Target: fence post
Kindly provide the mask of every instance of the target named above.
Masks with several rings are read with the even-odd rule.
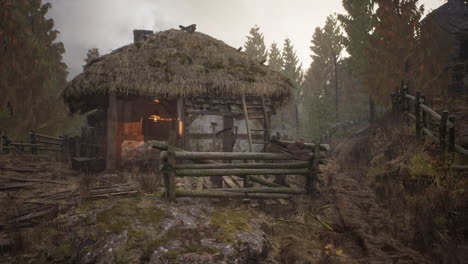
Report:
[[[74,139],[75,153],[75,157],[81,157],[81,147],[80,140],[79,136],[75,136]]]
[[[68,163],[70,159],[70,153],[69,140],[68,136],[64,136],[63,139],[63,147],[62,145],[63,154],[62,152],[63,157],[64,158],[62,158],[64,162]]]
[[[37,137],[34,131],[31,131],[30,137],[31,139],[31,144],[35,145],[36,143],[37,145]],[[37,147],[35,146],[31,146],[31,151],[33,155],[37,155]]]
[[[416,121],[415,119],[416,127],[415,125],[416,132],[416,136],[419,138],[421,134],[421,120],[420,107],[420,103],[421,95],[419,91],[416,92],[415,101],[415,113]]]
[[[450,120],[451,125],[449,128],[449,151],[453,152],[454,150],[455,152],[455,116],[452,115],[448,117],[449,122]]]
[[[0,130],[0,155],[3,154],[3,132],[4,131]]]
[[[447,126],[448,114],[448,110],[443,110],[441,119],[440,123],[439,132],[439,139],[442,151],[443,150],[444,150],[446,146],[446,136]]]
[[[175,168],[176,164],[175,155],[175,134],[177,133],[170,133],[168,142],[167,161],[167,175],[166,180],[167,178],[166,188],[168,195],[168,199],[171,201],[175,201]],[[172,128],[173,126],[172,132],[175,132],[175,127],[173,124]],[[172,123],[175,124],[175,122]]]
[[[404,81],[401,81],[401,85],[399,90],[398,107],[400,111],[404,112],[404,104],[403,106],[404,98]]]
[[[313,156],[311,157],[309,166],[311,171],[306,180],[306,185],[307,193],[309,194],[313,194],[317,192],[316,186],[319,169],[320,153],[320,142],[316,142],[314,146],[313,152]]]
[[[422,126],[423,128],[427,128],[428,126],[427,112],[426,111],[422,111]],[[422,95],[421,97],[423,105],[424,104],[426,103],[426,100],[425,96]]]

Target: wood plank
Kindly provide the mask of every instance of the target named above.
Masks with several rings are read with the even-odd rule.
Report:
[[[33,182],[44,183],[48,183],[64,185],[72,185],[68,182],[55,180],[42,179],[32,178],[24,178],[12,177],[0,176],[0,179],[5,180],[23,182]]]
[[[47,135],[39,134],[31,132],[29,132],[30,135],[33,134],[37,137],[39,137],[53,140],[62,141],[63,141],[63,138],[61,137],[55,137]]]
[[[245,121],[248,138],[249,148],[249,152],[252,152],[253,150],[252,140],[250,128],[249,123],[249,119],[248,115],[246,102],[245,97],[245,95],[242,95],[242,99],[244,114]]]
[[[281,153],[274,153],[252,152],[216,152],[187,152],[175,151],[175,159],[203,160],[299,160],[292,156]],[[319,158],[325,158],[325,154],[321,153]],[[167,155],[165,151],[162,154],[163,158],[166,154]],[[314,156],[311,152],[309,156]]]
[[[230,112],[214,111],[198,110],[188,109],[187,108],[186,113],[200,115],[207,115],[224,116],[231,116],[231,117],[240,115],[240,113],[238,112]]]
[[[184,190],[176,190],[176,197],[180,197],[211,198],[236,198],[247,199],[245,198],[252,199],[289,199],[293,197],[293,195],[285,194],[277,194],[255,193],[243,193],[225,192],[205,190],[198,190],[194,191]]]
[[[75,205],[76,203],[77,202],[73,202],[61,200],[57,200],[39,199],[32,199],[25,201],[25,203],[38,204],[55,205]]]
[[[0,186],[0,191],[6,191],[15,190],[28,187],[34,185],[30,183],[31,184],[13,184],[4,186]]]
[[[306,148],[313,149],[314,149],[315,145],[315,143],[311,143],[307,142],[303,143],[301,142],[293,141],[277,140],[279,142],[285,144],[294,144],[298,143],[303,144]],[[320,150],[325,151],[330,151],[331,148],[329,144],[320,144]]]
[[[0,170],[14,171],[17,172],[42,172],[46,170],[46,168],[42,168],[24,167],[0,167]]]
[[[309,162],[296,162],[294,163],[228,163],[206,164],[177,164],[175,169],[234,169],[241,169],[245,168],[260,169],[281,169],[304,168],[309,168]]]
[[[252,176],[251,175],[250,179],[252,182],[266,186],[271,187],[284,187],[283,185],[277,184],[273,182]]]
[[[193,177],[217,176],[240,175],[306,175],[310,173],[310,170],[307,168],[303,169],[212,169],[200,170],[198,169],[194,170],[184,169],[175,171],[176,176]]]
[[[284,187],[253,187],[249,188],[241,188],[221,189],[210,189],[210,191],[228,192],[241,193],[278,193],[289,194],[302,195],[307,193],[303,190],[295,189]]]

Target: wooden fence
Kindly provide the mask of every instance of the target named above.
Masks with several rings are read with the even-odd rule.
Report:
[[[170,137],[167,147],[167,151],[162,152],[164,179],[166,191],[166,197],[170,200],[174,200],[178,197],[228,198],[242,198],[265,199],[289,198],[293,196],[311,194],[315,192],[319,173],[319,163],[325,163],[326,153],[329,149],[329,145],[308,143],[304,144],[308,154],[307,160],[300,159],[286,153],[223,152],[188,152],[175,148],[174,138]],[[225,188],[198,190],[188,190],[176,189],[176,177],[222,177],[224,176],[243,177],[243,188]],[[286,176],[299,175],[305,178],[304,188],[299,189],[289,188],[261,178],[262,175],[282,175]],[[252,187],[252,183],[256,183],[265,187]],[[187,163],[187,161],[201,163],[199,164]]]
[[[333,136],[338,133],[346,130],[350,128],[359,124],[363,124],[363,122],[368,122],[367,117],[363,117],[358,119],[354,120],[343,121],[335,124],[328,128],[321,136],[320,141],[323,142],[329,142],[331,141]]]
[[[443,110],[441,114],[438,113],[433,109],[426,105],[426,98],[418,90],[414,96],[408,93],[408,89],[405,85],[396,93],[391,94],[393,111],[401,111],[405,113],[408,118],[414,122],[417,137],[420,137],[424,135],[429,137],[435,141],[438,142],[441,149],[460,153],[464,155],[468,155],[468,150],[457,144],[456,143],[456,135],[455,131],[456,125],[456,117],[453,115],[449,115],[449,110]],[[468,170],[468,166],[453,166],[452,169],[457,170]],[[434,131],[431,125],[429,125],[435,123],[435,127],[437,131]]]
[[[0,131],[0,154],[5,154],[14,151],[24,153],[30,152],[31,154],[36,155],[43,153],[55,153],[57,158],[63,161],[69,161],[73,157],[80,157],[82,145],[79,137],[53,136],[35,133],[34,131],[29,132],[30,142],[16,142],[10,139],[7,135]]]

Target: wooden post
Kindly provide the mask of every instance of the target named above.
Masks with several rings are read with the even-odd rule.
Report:
[[[10,141],[5,133],[3,136],[2,134],[3,141],[4,139],[3,144],[3,148],[5,152],[5,153],[9,153],[10,152],[10,148],[9,145]]]
[[[427,128],[428,126],[428,122],[427,113],[426,111],[422,111],[422,124],[421,124],[423,128]],[[425,96],[421,96],[421,98],[424,105],[426,103],[426,99]]]
[[[419,91],[416,92],[415,101],[415,115],[416,119],[415,121],[416,125],[415,126],[416,132],[416,136],[419,138],[421,134],[421,116],[420,111],[421,113],[420,107],[420,103],[421,95]]]
[[[403,85],[402,103],[403,106],[402,107],[404,112],[408,112],[409,111],[409,107],[408,100],[406,97],[406,96],[408,93],[408,88],[406,84]]]
[[[223,119],[223,128],[224,132],[222,133],[223,145],[223,152],[232,152],[234,143],[233,140],[233,134],[234,120],[232,116],[224,116]],[[220,178],[220,184],[222,187],[223,182],[222,178]],[[226,161],[226,162],[230,163],[231,161],[230,160]]]
[[[69,140],[68,136],[64,136],[63,143],[63,149],[62,156],[63,154],[62,161],[68,163],[70,160],[70,153]]]
[[[451,122],[452,126],[450,126],[449,131],[449,151],[453,152],[454,150],[455,152],[455,116],[452,115],[448,117],[448,120]]]
[[[217,123],[215,122],[213,122],[211,123],[212,127],[212,151],[215,152],[216,152],[216,129]],[[217,188],[222,188],[223,180],[221,177],[210,177],[210,179],[212,182],[214,187]]]
[[[308,194],[312,194],[316,192],[317,192],[316,186],[317,180],[317,176],[319,171],[320,151],[320,143],[318,142],[317,141],[314,147],[314,154],[312,158],[310,159],[310,163],[311,171],[307,178],[306,183],[306,187]]]
[[[444,150],[446,146],[446,136],[447,126],[448,114],[448,110],[444,110],[442,113],[439,130],[439,139],[442,151],[443,150]]]
[[[74,141],[75,157],[81,157],[81,145],[80,138],[79,136],[75,136],[74,139]]]
[[[117,123],[117,101],[115,92],[111,91],[109,95],[109,99],[107,113],[107,118],[106,153],[106,170],[110,172],[116,170],[116,159],[117,151],[116,147],[117,135],[117,128],[118,130]]]
[[[37,139],[36,135],[34,131],[31,131],[30,137],[31,139],[31,144],[36,145],[37,143]],[[37,155],[37,147],[35,146],[31,146],[31,151],[33,155]]]
[[[247,133],[248,135],[249,151],[251,152],[253,151],[252,140],[249,124],[248,112],[246,102],[245,96],[243,94],[242,98],[244,114],[245,121]]]
[[[191,142],[190,129],[191,125],[190,118],[190,114],[185,111],[186,109],[186,107],[184,107],[184,129],[183,127],[184,135],[184,148],[186,151],[190,151],[191,149]]]
[[[215,122],[211,122],[212,130],[212,151],[214,152],[218,151],[216,149],[216,129],[217,123]]]
[[[391,95],[392,108],[392,112],[395,112],[396,110],[396,96],[393,92]]]
[[[168,196],[169,201],[174,201],[176,197],[175,196],[175,168],[176,164],[175,155],[175,129],[176,127],[175,122],[172,122],[171,129],[172,127],[171,132],[169,135],[168,143],[167,162],[167,166],[166,171],[167,169],[167,175],[166,179],[167,181],[166,185],[166,189]]]
[[[271,138],[270,129],[271,131],[270,117],[266,109],[266,106],[265,99],[263,96],[261,99],[262,105],[262,109],[264,117],[264,130],[265,128],[264,135],[264,142],[270,142]],[[264,147],[264,152],[267,152],[267,144],[265,144]]]
[[[398,91],[398,96],[397,101],[398,109],[399,111],[403,111],[403,106],[404,90],[404,82],[405,81],[401,80],[400,87]]]
[[[233,137],[232,139],[233,131],[234,121],[232,116],[224,116],[223,119],[223,131],[224,129],[223,136],[223,152],[232,152],[233,150]]]
[[[3,131],[0,130],[0,155],[3,154]]]

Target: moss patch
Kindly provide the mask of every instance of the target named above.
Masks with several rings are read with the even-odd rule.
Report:
[[[251,231],[253,230],[252,226],[248,222],[250,214],[245,212],[235,212],[215,212],[211,214],[210,221],[214,229],[218,231],[216,235],[216,239],[221,242],[232,243],[235,239],[236,234],[242,231]]]
[[[131,226],[134,220],[138,220],[143,224],[148,225],[152,224],[157,225],[161,220],[167,216],[165,212],[156,207],[150,200],[144,200],[140,201],[133,199],[127,199],[125,200],[121,200],[109,209],[102,211],[97,214],[98,227],[100,232],[104,233],[108,232],[119,233]],[[135,231],[134,235],[137,235],[138,231]]]
[[[412,176],[413,175],[425,175],[429,176],[431,175],[435,175],[435,170],[436,168],[434,160],[427,153],[423,152],[424,153],[419,153],[414,155],[411,159],[409,163],[408,168]]]
[[[384,155],[382,154],[376,156],[371,160],[370,165],[368,172],[368,176],[372,178],[374,178],[378,177],[387,173],[386,165],[386,161]]]

